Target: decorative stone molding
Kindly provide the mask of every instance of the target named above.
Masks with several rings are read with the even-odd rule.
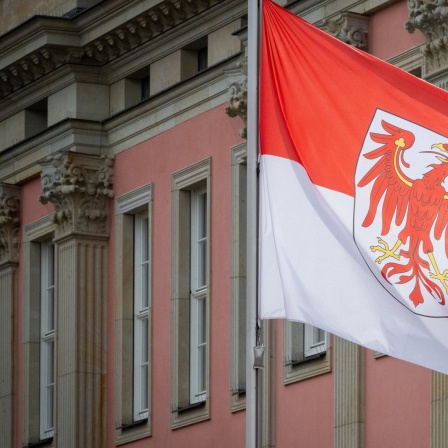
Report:
[[[244,139],[248,138],[247,137],[247,76],[243,80],[232,82],[229,87],[229,105],[226,109],[227,116],[234,117],[239,116],[243,120],[244,124],[244,128],[240,129],[238,133]]]
[[[6,184],[0,184],[0,265],[6,262],[18,262],[19,248],[19,229],[20,197],[20,187]]]
[[[55,209],[54,222],[58,225],[57,236],[61,236],[74,232],[84,234],[91,234],[108,236],[108,199],[113,198],[113,175],[114,157],[100,157],[67,152],[51,156],[40,163],[42,169],[41,178],[43,194],[38,198],[42,204],[52,203]]]
[[[101,66],[176,26],[223,0],[166,0],[128,21],[119,25],[116,29],[112,30],[81,47],[71,46],[66,47],[51,45],[45,45],[32,52],[25,57],[3,68],[0,73],[0,98],[12,93],[28,84],[65,64],[77,64],[95,66]],[[73,31],[72,21],[67,21],[67,26]],[[60,24],[60,18],[53,18]]]
[[[330,19],[326,19],[320,28],[342,41],[358,49],[367,50],[367,45],[368,23],[369,18],[363,15],[351,12],[344,12],[337,17]]]
[[[228,116],[233,118],[238,116],[243,120],[244,128],[240,129],[238,133],[243,139],[247,139],[247,66],[248,62],[247,53],[248,36],[247,27],[243,27],[235,33],[239,38],[244,49],[243,55],[234,68],[226,71],[229,75],[234,75],[237,79],[230,84],[228,89],[229,101],[229,105],[225,111]]]
[[[426,66],[425,73],[430,73],[448,65],[448,0],[408,0],[408,5],[410,13],[409,20],[405,23],[405,27],[411,34],[417,29],[421,31],[426,39],[426,43],[422,50],[425,57]]]

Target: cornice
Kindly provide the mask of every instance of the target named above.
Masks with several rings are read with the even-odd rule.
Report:
[[[142,3],[140,8],[141,12],[124,21],[112,21],[114,27],[100,34],[101,24],[97,24],[94,31],[81,21],[89,21],[89,15],[94,17],[105,7],[102,3],[80,15],[78,19],[44,18],[38,17],[15,30],[0,37],[0,98],[7,96],[66,64],[90,65],[100,67],[164,33],[225,0],[165,0],[161,2],[121,2],[121,8],[125,9]],[[116,6],[118,2],[111,2]]]
[[[67,119],[52,126],[34,136],[0,152],[0,182],[21,183],[41,173],[41,167],[37,162],[59,151],[81,152],[99,156],[117,154],[124,150],[199,114],[206,110],[225,104],[228,99],[228,86],[239,76],[229,72],[228,67],[234,64],[240,55],[236,55],[228,60],[207,69],[194,77],[175,85],[164,91],[101,122],[75,119]]]

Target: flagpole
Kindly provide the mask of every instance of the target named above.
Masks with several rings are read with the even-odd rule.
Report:
[[[247,134],[247,164],[248,168],[247,181],[247,309],[246,344],[246,448],[261,448],[261,442],[261,369],[254,369],[255,360],[254,348],[257,344],[258,314],[258,249],[258,156],[259,152],[258,111],[258,77],[260,4],[260,0],[248,0],[248,57]]]

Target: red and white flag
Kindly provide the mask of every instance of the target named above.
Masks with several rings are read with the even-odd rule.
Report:
[[[397,68],[344,44],[270,1],[263,0],[263,13],[260,94],[261,183],[260,188],[260,286],[262,318],[284,318],[308,323],[377,351],[443,372],[448,372],[448,93]]]

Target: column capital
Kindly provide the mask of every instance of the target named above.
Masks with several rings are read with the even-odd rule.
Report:
[[[226,107],[226,114],[230,117],[234,117],[239,116],[243,121],[244,127],[238,131],[241,138],[246,139],[247,137],[247,77],[245,74],[242,79],[234,81],[230,84],[228,89],[229,101],[229,106]]]
[[[358,49],[367,50],[367,46],[368,24],[369,18],[361,14],[350,12],[344,12],[330,19],[325,19],[320,27],[323,30],[329,33],[338,39]]]
[[[409,16],[409,20],[404,24],[409,33],[413,33],[417,29],[426,37],[426,43],[422,50],[425,60],[425,74],[429,74],[443,67],[448,67],[448,41],[447,37],[448,9],[448,0],[408,0]]]
[[[42,204],[52,203],[55,209],[54,221],[57,225],[56,237],[60,237],[75,233],[82,235],[109,236],[109,199],[114,196],[113,185],[113,178],[114,156],[95,156],[70,152],[63,152],[51,156],[40,162],[42,169],[41,175],[42,193],[39,199]]]
[[[20,212],[20,187],[3,183],[0,183],[0,265],[10,262],[18,263],[19,255],[19,234]]]

